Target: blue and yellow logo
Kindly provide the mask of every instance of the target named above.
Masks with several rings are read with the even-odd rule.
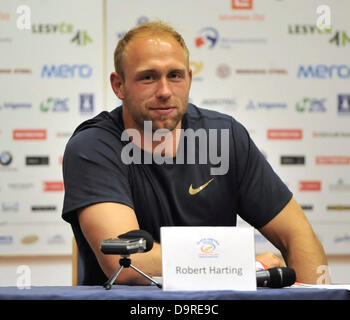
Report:
[[[204,257],[215,258],[219,256],[218,247],[220,245],[218,241],[212,238],[204,238],[197,242],[197,244],[199,248],[199,257],[203,258]]]

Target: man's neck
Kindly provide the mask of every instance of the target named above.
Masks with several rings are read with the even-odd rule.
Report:
[[[165,129],[158,129],[153,132],[151,121],[144,122],[144,127],[142,128],[133,121],[133,123],[129,123],[125,121],[123,116],[124,127],[126,130],[130,129],[135,130],[139,133],[140,139],[132,139],[133,143],[143,150],[158,156],[165,157],[175,157],[177,151],[181,136],[181,119],[175,129],[171,130]]]

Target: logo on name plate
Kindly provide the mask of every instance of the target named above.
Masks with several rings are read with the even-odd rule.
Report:
[[[219,245],[220,245],[218,241],[212,238],[204,238],[197,242],[197,244],[199,248],[199,252],[198,256],[201,258],[217,258],[219,255],[218,250],[217,250]]]

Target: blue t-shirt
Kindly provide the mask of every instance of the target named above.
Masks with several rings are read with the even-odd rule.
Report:
[[[63,163],[63,170],[65,193],[62,217],[72,225],[85,271],[84,285],[102,284],[106,279],[92,251],[82,233],[77,218],[77,211],[90,205],[101,202],[117,202],[130,206],[135,212],[140,228],[149,232],[156,241],[160,242],[160,226],[236,226],[237,214],[255,228],[261,228],[280,212],[291,199],[292,194],[274,171],[250,138],[248,132],[239,122],[227,115],[196,107],[190,103],[182,120],[183,133],[200,130],[204,139],[189,140],[184,133],[179,145],[176,158],[170,163],[157,164],[154,160],[151,164],[144,164],[147,154],[141,150],[141,163],[125,164],[121,156],[123,148],[133,142],[120,139],[124,130],[121,106],[110,112],[106,111],[80,125],[76,130],[66,146]],[[228,155],[225,174],[213,175],[213,169],[224,165],[217,161],[224,152]],[[213,156],[212,145],[217,145],[217,157]],[[221,134],[225,131],[227,140],[222,140]],[[211,134],[210,129],[216,129],[216,136]],[[205,186],[199,191],[199,186]]]

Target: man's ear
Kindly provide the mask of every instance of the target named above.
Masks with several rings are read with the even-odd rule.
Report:
[[[192,69],[190,67],[189,72],[190,86],[191,87],[193,75]]]
[[[121,100],[123,100],[125,95],[124,94],[124,82],[122,78],[118,73],[114,72],[112,72],[110,76],[110,80],[111,86],[113,90],[117,97]]]

